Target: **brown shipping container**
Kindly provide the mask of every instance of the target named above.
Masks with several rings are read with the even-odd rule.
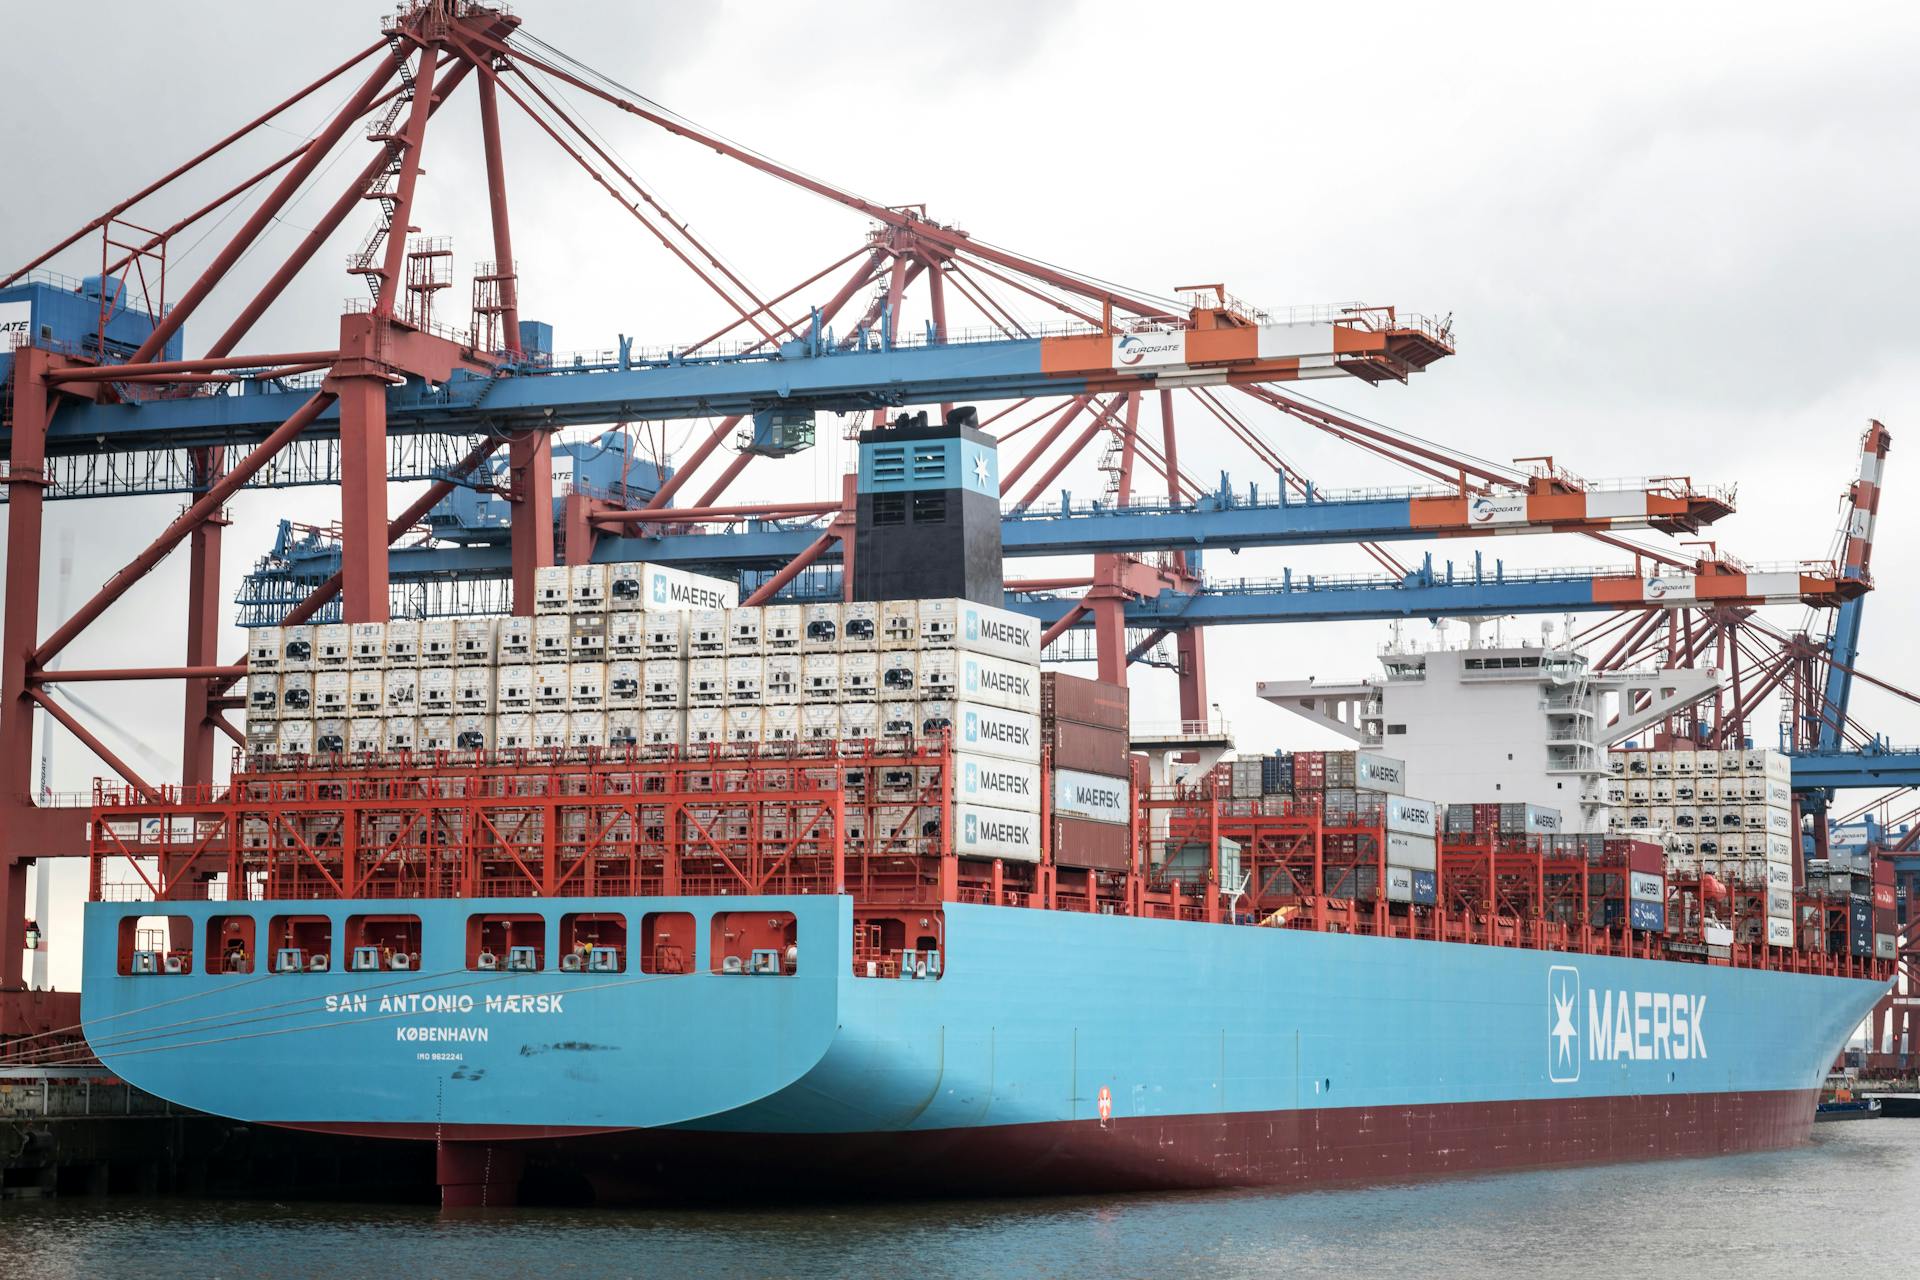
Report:
[[[1129,866],[1129,827],[1125,825],[1062,817],[1054,819],[1052,847],[1054,863],[1061,866],[1125,872]]]
[[[1052,762],[1054,768],[1093,773],[1109,776],[1128,776],[1130,738],[1125,731],[1094,727],[1078,723],[1059,721],[1047,727],[1044,736],[1053,753]]]
[[[1043,721],[1056,720],[1120,730],[1123,734],[1129,729],[1129,691],[1125,685],[1105,683],[1049,671],[1042,673],[1041,692],[1041,713]]]

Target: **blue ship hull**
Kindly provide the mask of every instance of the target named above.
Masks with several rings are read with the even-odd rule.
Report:
[[[155,907],[89,904],[83,1022],[101,1061],[132,1083],[184,1106],[252,1121],[344,1132],[497,1144],[579,1161],[612,1184],[647,1190],[702,1168],[727,1176],[833,1177],[899,1191],[1309,1183],[1536,1164],[1714,1153],[1804,1141],[1826,1068],[1885,988],[1866,981],[1644,960],[960,904],[945,907],[945,974],[936,980],[855,977],[852,900],[841,897],[166,903],[203,937],[207,916],[252,912],[260,924],[286,909],[333,916],[337,938],[351,915],[405,910],[423,919],[418,972],[121,975],[115,951],[119,920]],[[545,914],[551,932],[567,911],[691,912],[699,939],[689,974],[469,971],[463,949],[469,915],[502,909]],[[718,911],[792,911],[798,927],[798,971],[786,976],[710,973],[706,918]]]

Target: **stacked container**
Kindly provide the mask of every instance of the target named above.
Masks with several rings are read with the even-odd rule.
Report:
[[[685,741],[686,612],[696,607],[728,608],[737,594],[731,584],[647,565],[628,564],[539,570],[534,617],[472,617],[257,629],[249,644],[247,743],[254,757],[567,746],[679,745]],[[642,663],[657,657],[673,669],[650,694]],[[642,710],[653,706],[671,714],[643,723]],[[797,610],[781,614],[786,629],[797,630]]]
[[[1111,871],[1128,870],[1132,859],[1132,808],[1129,695],[1126,687],[1048,671],[1041,676],[1040,727],[1045,746],[1050,750],[1054,770],[1052,851],[1057,865],[1087,867]]]

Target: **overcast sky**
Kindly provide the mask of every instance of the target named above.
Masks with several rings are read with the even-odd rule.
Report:
[[[1723,547],[1755,562],[1825,556],[1865,422],[1877,416],[1895,433],[1861,665],[1899,683],[1916,683],[1905,634],[1920,618],[1904,589],[1916,576],[1905,432],[1914,418],[1920,210],[1920,10],[1894,4],[1545,6],[1184,4],[571,4],[520,3],[528,31],[719,133],[885,203],[926,202],[933,217],[1020,252],[1159,293],[1207,279],[1267,308],[1355,299],[1454,316],[1460,353],[1404,386],[1317,382],[1312,394],[1395,427],[1492,460],[1546,454],[1586,477],[1682,474],[1739,487],[1738,513],[1713,531]],[[0,28],[21,57],[10,62],[10,180],[0,185],[0,262],[17,263],[374,38],[388,4],[102,4],[78,34],[70,11],[9,5]],[[506,142],[524,315],[551,321],[562,351],[690,341],[716,327],[716,302],[531,125],[510,118]],[[862,219],[614,112],[584,111],[640,176],[762,290],[777,292],[859,245]],[[1383,626],[1228,631],[1210,638],[1212,691],[1248,747],[1332,745],[1251,697],[1256,679],[1372,674]],[[417,222],[454,238],[460,273],[448,319],[464,324],[465,275],[489,252],[471,89],[433,122]],[[147,542],[181,504],[154,498],[52,508],[48,558],[72,534],[76,593],[90,590]],[[185,565],[166,564],[67,653],[73,664],[177,660],[182,642],[152,624],[175,618]],[[301,350],[333,341],[341,300],[360,289],[338,267],[366,226],[352,220],[255,332],[251,350]],[[189,354],[203,349],[370,150],[363,141],[299,202],[186,329]],[[177,687],[93,692],[154,777],[178,768]],[[227,536],[226,595],[268,544],[276,518],[332,519],[336,495],[299,489],[243,495]],[[1407,484],[1407,474],[1277,419],[1266,433],[1324,485]],[[314,128],[320,107],[291,113],[255,149],[144,211],[159,226]],[[820,449],[779,466],[756,462],[739,495],[832,491],[847,452],[827,428]],[[1356,548],[1210,556],[1214,574],[1371,570]],[[1515,566],[1620,562],[1619,553],[1579,539],[1530,537],[1487,548]],[[1180,445],[1189,470],[1267,484],[1247,454],[1193,425]],[[1866,693],[1856,710],[1896,740],[1920,741],[1914,710]],[[56,786],[77,791],[98,769],[76,743],[56,748]],[[1140,716],[1171,715],[1171,679],[1149,672],[1135,680]],[[78,959],[67,909],[56,915],[55,978],[71,986]],[[178,244],[169,278],[189,279],[222,240]],[[1095,495],[1097,449],[1059,487]],[[54,264],[82,275],[97,242]],[[55,889],[75,898],[79,868],[66,867]],[[679,422],[664,437],[681,445],[701,424]]]

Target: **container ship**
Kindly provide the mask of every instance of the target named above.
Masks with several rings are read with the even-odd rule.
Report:
[[[1407,729],[1349,749],[1230,760],[1206,733],[1156,734],[1132,724],[1127,689],[1041,669],[1038,625],[1002,603],[992,442],[960,413],[945,423],[876,429],[861,436],[857,548],[844,600],[740,606],[734,584],[638,563],[544,569],[525,615],[260,628],[249,655],[247,748],[226,784],[142,794],[101,782],[95,792],[83,990],[85,1034],[102,1063],[173,1103],[263,1124],[435,1144],[446,1204],[502,1204],[541,1179],[603,1198],[834,1190],[911,1195],[1336,1184],[1521,1167],[1720,1154],[1803,1142],[1833,1057],[1888,985],[1890,925],[1872,896],[1806,882],[1773,755],[1627,747],[1548,764],[1567,726],[1511,731],[1520,766],[1577,786],[1567,803],[1440,768],[1458,747]],[[1449,680],[1461,696],[1532,681],[1521,704],[1561,715],[1594,688],[1564,651],[1522,648],[1396,662],[1400,698]],[[1696,824],[1713,778],[1714,861],[1672,835],[1682,777]]]

